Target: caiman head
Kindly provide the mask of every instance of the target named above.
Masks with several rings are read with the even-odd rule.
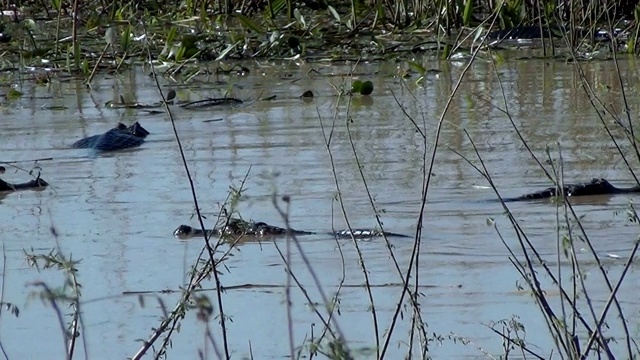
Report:
[[[180,225],[173,233],[174,237],[175,237],[179,239],[184,240],[192,238],[195,234],[195,228],[194,230],[191,226],[185,225]]]

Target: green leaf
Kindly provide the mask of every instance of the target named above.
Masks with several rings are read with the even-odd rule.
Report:
[[[22,23],[25,28],[26,29],[32,31],[38,31],[38,26],[34,20],[32,19],[25,18]]]
[[[12,89],[4,96],[9,99],[15,99],[19,98],[23,96],[23,93],[14,89]]]
[[[121,43],[122,51],[127,52],[128,52],[130,47],[132,43],[131,37],[131,33],[132,29],[130,24],[129,26],[125,27],[125,29],[120,40],[121,40]]]
[[[299,9],[296,8],[294,11],[294,16],[297,22],[301,25],[303,29],[306,29],[306,23],[304,18],[300,12]]]
[[[268,5],[263,12],[263,17],[266,19],[270,19],[276,15],[283,9],[285,8],[287,0],[273,0],[275,1],[270,1],[269,7]]]
[[[413,61],[409,61],[408,64],[411,69],[417,72],[421,75],[424,75],[426,72],[427,71],[425,67],[418,63]]]
[[[180,46],[174,55],[174,59],[176,62],[180,62],[182,59],[186,51],[186,49],[184,46]]]
[[[338,22],[341,23],[341,18],[339,14],[337,12],[332,6],[328,5],[328,9],[329,11]]]
[[[479,26],[478,26],[475,32],[475,35],[473,40],[473,44],[474,44],[479,40],[481,39],[483,33],[483,29]]]
[[[166,43],[171,43],[175,40],[177,33],[177,26],[173,26],[169,31],[166,38]]]
[[[443,51],[441,54],[440,59],[445,60],[443,59],[448,59],[450,55],[452,48],[451,50],[451,45],[447,44],[445,44]]]
[[[237,42],[234,44],[228,45],[227,48],[225,48],[215,60],[216,61],[218,61],[224,59],[228,53],[241,43],[242,42]]]
[[[504,62],[505,61],[504,57],[497,52],[492,52],[492,58],[499,64]]]
[[[90,66],[88,61],[86,58],[82,61],[81,68],[82,66],[82,70],[85,75],[89,75],[91,72]]]
[[[181,42],[184,47],[188,49],[195,48],[198,40],[198,36],[191,34],[186,34],[182,36],[182,38]]]
[[[363,83],[361,80],[356,80],[352,83],[351,92],[354,93],[358,93],[361,91]]]
[[[234,15],[246,29],[247,28],[248,28],[260,34],[264,33],[264,30],[256,23],[247,17],[241,14],[236,14]]]
[[[473,6],[473,2],[475,1],[470,0],[466,0],[465,2],[465,6],[463,14],[463,25],[468,27],[470,26],[473,13],[472,14]]]

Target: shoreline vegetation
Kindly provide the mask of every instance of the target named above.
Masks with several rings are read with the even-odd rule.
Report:
[[[510,46],[500,40],[539,40],[535,45],[544,49],[543,56],[556,55],[555,48],[567,48],[588,58],[594,51],[604,49],[637,55],[637,38],[640,31],[640,8],[637,1],[528,1],[520,0],[494,1],[469,0],[451,1],[325,0],[167,1],[159,0],[137,1],[30,1],[3,5],[0,21],[0,72],[28,66],[89,74],[99,70],[114,71],[129,63],[152,59],[182,67],[198,61],[256,59],[303,59],[308,61],[384,60],[424,53],[448,60],[460,52],[469,54],[474,46],[501,48]],[[519,42],[516,47],[528,46]]]
[[[203,231],[212,220],[203,216],[167,96],[159,82],[161,60],[177,71],[200,60],[307,58],[315,51],[314,59],[339,60],[395,59],[400,52],[413,53],[417,43],[442,58],[463,50],[469,55],[434,126],[426,130],[427,120],[405,108],[390,90],[409,125],[421,138],[423,181],[415,196],[421,199],[411,252],[399,255],[387,238],[383,240],[401,288],[390,320],[376,308],[375,284],[356,238],[335,246],[353,246],[359,259],[363,288],[371,315],[371,358],[387,358],[399,321],[410,321],[411,329],[405,340],[407,358],[428,358],[432,347],[447,341],[475,347],[488,358],[497,358],[480,345],[427,322],[420,305],[425,292],[419,272],[430,265],[421,259],[423,219],[429,215],[427,202],[437,151],[445,151],[439,141],[445,119],[470,67],[487,47],[483,46],[487,30],[526,29],[516,33],[541,40],[546,53],[545,37],[564,40],[567,59],[572,59],[581,86],[620,158],[637,181],[633,168],[640,159],[640,152],[634,127],[635,117],[628,109],[624,81],[619,69],[616,80],[622,90],[620,100],[627,112],[616,112],[614,106],[602,101],[580,68],[586,50],[597,46],[596,34],[601,34],[614,62],[619,50],[635,55],[640,11],[635,1],[505,1],[494,7],[490,1],[300,1],[251,1],[119,2],[54,0],[50,3],[28,2],[14,8],[4,7],[1,68],[8,72],[28,66],[53,68],[86,75],[87,85],[97,70],[117,71],[133,61],[148,62],[166,116],[170,121],[185,172],[185,187],[191,192],[196,216]],[[547,327],[549,342],[543,345],[527,343],[525,327],[516,314],[487,328],[502,341],[499,357],[588,359],[592,358],[637,358],[640,354],[636,336],[639,321],[616,297],[635,259],[640,240],[630,245],[618,272],[609,274],[581,221],[586,221],[567,197],[561,197],[549,209],[557,214],[555,223],[549,224],[558,252],[542,255],[521,227],[520,220],[503,200],[468,130],[458,128],[477,158],[464,158],[493,189],[504,210],[504,218],[486,220],[510,255],[505,261],[522,277],[517,289],[529,293]],[[357,351],[349,341],[349,328],[340,323],[339,302],[345,279],[327,290],[295,235],[272,243],[282,260],[286,275],[285,301],[281,310],[287,313],[288,343],[282,345],[289,358],[324,356],[331,359],[353,359]],[[173,336],[189,311],[195,311],[198,320],[205,324],[203,349],[213,349],[212,357],[229,359],[235,350],[229,347],[225,301],[231,301],[224,288],[225,263],[234,255],[235,245],[223,237],[202,239],[202,250],[185,277],[185,284],[176,285],[182,295],[173,308],[164,304],[161,294],[139,294],[142,307],[146,296],[160,302],[162,321],[152,329],[137,349],[132,348],[132,359],[169,357]],[[31,284],[33,295],[51,306],[56,315],[68,360],[90,352],[84,340],[81,287],[82,277],[78,261],[63,251],[54,223],[49,230],[58,247],[45,254],[24,250],[28,263],[39,271],[58,269],[66,278],[60,287],[39,282]],[[345,124],[352,153],[378,227],[384,231],[381,211],[370,188],[349,126],[359,115],[351,110],[351,93],[339,91],[329,120],[317,115],[333,176],[340,215],[349,228],[349,216],[343,205],[331,140],[337,126]],[[509,111],[509,102],[503,89],[501,99],[488,99],[509,121],[526,151],[553,185],[564,188],[562,144],[550,144],[543,154],[532,150]],[[309,339],[293,331],[292,291],[301,291],[317,320],[317,332]],[[218,220],[236,213],[250,170],[238,186],[231,188]],[[290,198],[273,193],[271,204],[289,230]],[[596,278],[609,289],[608,299],[596,301],[588,282]],[[640,220],[632,202],[626,212],[629,222],[638,225]],[[312,280],[308,285],[300,283],[297,271],[308,271]],[[17,304],[5,302],[2,294],[0,303],[18,317]],[[588,277],[583,263],[587,258],[598,265]],[[340,88],[349,89],[356,63]],[[623,335],[612,339],[607,330],[614,327]],[[291,268],[293,256],[301,256],[302,265]],[[408,85],[400,82],[412,99],[420,103]],[[495,34],[497,39],[511,36],[508,31]],[[260,350],[248,348],[260,358]],[[310,286],[318,295],[308,295]],[[624,133],[622,140],[612,133]],[[631,155],[621,149],[633,148]]]

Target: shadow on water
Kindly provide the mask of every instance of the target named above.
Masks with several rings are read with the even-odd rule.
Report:
[[[83,287],[85,336],[90,357],[129,358],[158,323],[164,309],[172,308],[203,240],[177,241],[170,234],[181,222],[195,224],[191,194],[169,121],[164,114],[152,116],[130,109],[109,109],[101,106],[121,91],[142,102],[156,102],[154,82],[142,70],[95,80],[90,95],[71,82],[56,84],[66,111],[39,111],[45,100],[18,100],[3,110],[1,160],[20,160],[51,156],[54,160],[38,163],[52,188],[37,193],[27,192],[0,198],[6,260],[4,300],[24,307],[19,318],[5,316],[0,323],[3,345],[11,358],[64,356],[56,334],[60,331],[51,308],[27,299],[33,289],[26,285],[38,279],[58,285],[60,277],[25,267],[23,249],[48,249],[56,247],[48,229],[57,228],[61,249],[79,259],[78,275]],[[535,304],[525,291],[516,290],[520,277],[509,262],[509,254],[486,219],[493,218],[510,246],[518,241],[491,190],[476,188],[486,185],[476,172],[447,146],[472,159],[475,155],[460,129],[468,129],[502,193],[518,195],[549,186],[502,114],[479,98],[501,99],[500,86],[492,65],[478,62],[470,69],[469,80],[447,115],[426,208],[419,271],[421,309],[430,333],[460,336],[493,353],[501,353],[501,339],[487,330],[486,324],[518,315],[527,330],[527,342],[545,349],[553,344]],[[273,64],[272,74],[230,79],[243,85],[233,89],[242,100],[275,95],[275,101],[257,101],[246,107],[190,111],[173,107],[176,124],[208,227],[212,225],[231,184],[236,186],[251,167],[245,195],[239,205],[242,216],[272,224],[284,223],[271,204],[272,192],[289,195],[292,228],[323,233],[346,226],[334,199],[337,193],[317,111],[325,128],[331,126],[337,99],[330,84],[341,83],[342,75],[317,76],[286,64]],[[389,86],[425,131],[429,153],[438,119],[460,69],[442,62],[440,75],[429,78],[424,88],[410,87],[422,105],[398,82],[395,63],[361,64],[362,72],[388,74],[375,79],[374,97],[354,99],[349,126],[372,195],[387,231],[415,235],[422,188],[424,140],[398,107],[388,90]],[[536,153],[544,157],[545,145],[559,140],[563,147],[565,178],[578,182],[601,176],[612,180],[629,178],[580,89],[571,66],[560,62],[530,60],[502,64],[498,69],[514,118]],[[276,246],[284,249],[287,241],[246,243],[232,250],[220,277],[228,291],[223,296],[231,349],[238,357],[249,356],[248,340],[259,358],[287,357],[286,272]],[[374,343],[370,308],[356,251],[350,241],[314,235],[298,238],[327,293],[336,292],[342,279],[339,322],[354,349],[371,347]],[[571,199],[597,249],[606,259],[609,273],[618,275],[638,233],[622,214],[633,195]],[[349,142],[344,111],[341,107],[330,145],[351,227],[370,228],[377,226]],[[383,239],[359,242],[371,282],[381,333],[388,327],[401,291],[401,281]],[[550,264],[557,264],[558,241],[555,205],[545,201],[509,204],[530,238]],[[140,148],[90,157],[84,150],[68,149],[66,143],[110,128],[118,121],[132,123],[139,120],[153,132]],[[171,351],[193,358],[203,346],[203,324],[189,314],[173,338]],[[300,346],[318,320],[300,290],[292,288],[294,340]],[[430,354],[435,357],[481,356],[479,349],[446,340],[432,343]],[[318,292],[298,250],[293,250],[291,267],[314,301],[319,301]],[[389,357],[404,357],[411,316],[404,316],[395,330]],[[401,269],[406,270],[414,243],[411,238],[391,241]],[[182,100],[195,100],[224,91],[214,88],[181,87],[176,91]],[[596,274],[587,279],[595,305],[602,306],[609,293]],[[610,76],[612,64],[597,62],[584,64],[587,78]],[[619,296],[631,315],[640,310],[635,292],[624,289]],[[302,102],[297,96],[311,88],[317,93],[312,102]],[[33,87],[27,93],[45,97],[54,87]],[[585,259],[585,272],[595,274],[598,265]],[[322,67],[341,75],[349,71],[345,66]],[[300,75],[296,82],[281,78],[280,72]],[[26,338],[39,338],[37,346],[22,346]],[[637,270],[631,269],[629,283],[638,283]],[[214,338],[220,339],[220,328],[210,323]],[[555,288],[546,277],[544,287],[552,294]],[[611,336],[620,336],[619,327],[610,328]],[[629,62],[622,71],[638,72]],[[121,294],[144,294],[144,307],[138,297]],[[629,104],[635,114],[640,103]]]

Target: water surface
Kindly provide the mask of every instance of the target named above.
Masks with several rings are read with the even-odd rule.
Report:
[[[170,234],[181,223],[196,225],[192,196],[170,122],[166,115],[104,106],[122,96],[147,104],[159,99],[153,80],[142,70],[119,75],[98,77],[89,92],[79,82],[67,81],[41,86],[19,83],[24,98],[2,103],[0,161],[52,158],[38,163],[51,187],[45,191],[10,194],[0,197],[0,214],[6,260],[4,272],[4,301],[16,304],[23,310],[17,319],[5,312],[0,323],[0,340],[10,358],[63,357],[62,336],[53,310],[31,296],[34,281],[44,281],[55,287],[62,284],[62,275],[51,270],[39,272],[27,266],[23,249],[46,253],[58,245],[49,228],[55,227],[62,252],[82,261],[77,267],[82,288],[84,331],[89,357],[125,358],[133,355],[163,317],[157,298],[172,310],[179,295],[146,295],[144,305],[124,292],[178,290],[203,244],[198,240],[179,242]],[[414,235],[420,210],[425,158],[433,150],[438,119],[463,68],[459,63],[429,63],[442,71],[416,88],[412,78],[399,81],[397,64],[360,64],[356,71],[364,79],[374,78],[375,92],[371,99],[354,98],[347,113],[346,98],[339,101],[331,84],[339,86],[350,67],[337,65],[274,63],[266,65],[244,64],[255,71],[244,77],[203,78],[180,88],[163,78],[164,90],[175,87],[181,100],[223,96],[231,87],[233,96],[247,100],[243,106],[195,111],[172,107],[177,129],[202,208],[211,225],[231,186],[237,187],[248,172],[246,191],[238,208],[244,217],[282,226],[283,220],[272,205],[273,194],[290,195],[290,221],[293,228],[321,232],[344,227],[332,166],[323,135],[335,122],[330,149],[348,220],[355,227],[377,226],[349,138],[350,134],[371,195],[387,231]],[[463,128],[470,133],[502,196],[516,196],[551,185],[520,141],[507,117],[495,105],[504,107],[503,93],[514,121],[535,154],[545,161],[547,145],[556,161],[559,142],[566,182],[587,182],[593,177],[605,177],[618,186],[631,185],[633,180],[582,90],[573,64],[534,60],[502,62],[497,69],[482,60],[472,66],[447,115],[439,142],[422,230],[419,273],[421,313],[429,334],[445,336],[443,343],[431,342],[430,355],[441,358],[484,355],[478,348],[500,355],[502,342],[485,325],[517,315],[527,329],[526,340],[544,350],[554,349],[534,299],[515,285],[522,281],[508,259],[510,254],[486,219],[495,219],[507,244],[517,249],[517,239],[486,181],[453,150],[479,164]],[[221,274],[223,286],[260,285],[226,291],[223,297],[230,349],[235,357],[280,358],[288,356],[284,265],[273,243],[246,242],[234,249]],[[320,234],[298,238],[326,293],[331,297],[341,282],[339,324],[349,344],[362,357],[372,356],[364,350],[375,346],[371,312],[358,257],[352,242]],[[610,275],[616,280],[637,237],[637,225],[627,221],[624,211],[635,195],[589,199],[574,206]],[[401,292],[401,280],[382,238],[359,243],[373,290],[380,335],[388,328]],[[558,267],[556,207],[547,201],[509,204],[524,230],[551,267]],[[106,131],[117,122],[140,122],[152,133],[139,149],[97,156],[86,150],[68,148],[76,139]],[[169,353],[194,358],[205,347],[204,326],[191,311],[174,337]],[[596,84],[605,102],[621,113],[620,90],[612,63],[582,63],[587,78]],[[298,288],[291,290],[295,346],[319,332],[321,323]],[[598,313],[609,296],[592,256],[581,252],[580,259]],[[634,286],[640,280],[633,266],[618,296],[631,320],[640,310]],[[394,358],[406,355],[410,313],[406,307],[391,340],[389,355]],[[292,256],[292,269],[316,303],[322,300],[297,249]],[[637,99],[637,68],[632,62],[621,62],[628,99]],[[410,239],[390,239],[402,270],[406,271],[414,242]],[[426,142],[394,101],[391,90],[426,135]],[[2,179],[15,182],[30,180],[26,173],[9,169]],[[620,129],[612,131],[627,156],[633,155]],[[317,95],[311,102],[302,102],[297,96],[311,88]],[[621,336],[621,327],[612,316],[608,335]],[[209,324],[220,347],[221,337],[217,319]],[[455,335],[474,342],[467,346],[445,339]],[[543,275],[552,301],[558,301],[557,291]],[[27,338],[38,338],[37,346],[23,346]],[[638,102],[631,102],[631,114],[638,114]],[[252,101],[274,95],[274,101]],[[32,163],[24,162],[18,165],[31,170]],[[638,323],[629,326],[638,336]],[[214,291],[204,293],[214,300]]]

